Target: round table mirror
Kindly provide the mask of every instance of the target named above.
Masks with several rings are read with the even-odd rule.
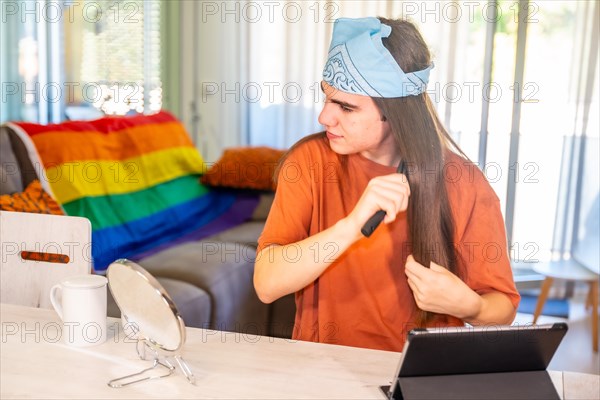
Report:
[[[119,259],[111,264],[107,271],[108,284],[112,294],[121,312],[125,330],[128,336],[137,339],[137,350],[140,358],[147,359],[146,350],[150,350],[154,355],[152,359],[153,366],[140,372],[110,381],[108,386],[115,387],[121,387],[145,380],[162,378],[170,375],[175,368],[168,358],[172,355],[188,380],[193,384],[193,374],[177,352],[185,342],[185,325],[174,303],[164,288],[151,274],[138,264],[126,259]],[[167,373],[160,375],[150,375],[146,373],[158,367],[166,367]]]

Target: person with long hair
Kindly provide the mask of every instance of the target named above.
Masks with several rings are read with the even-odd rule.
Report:
[[[259,242],[254,274],[254,285],[260,299],[267,304],[289,293],[295,293],[296,313],[293,339],[397,351],[401,351],[409,331],[417,327],[511,324],[520,299],[514,284],[507,249],[506,236],[498,198],[480,170],[468,160],[441,124],[426,90],[432,63],[428,48],[415,26],[408,21],[372,18],[341,18],[336,21],[321,84],[326,99],[319,120],[326,131],[303,138],[288,151],[279,166],[275,199]],[[378,211],[384,221],[365,230],[365,226]]]

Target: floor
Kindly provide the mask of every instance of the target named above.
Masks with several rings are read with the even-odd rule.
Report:
[[[559,370],[579,372],[596,374],[600,375],[600,357],[599,353],[594,353],[592,349],[592,325],[591,310],[585,310],[585,291],[577,290],[575,295],[569,302],[569,319],[541,316],[538,320],[538,324],[558,322],[566,322],[569,328],[565,336],[553,358],[548,368],[550,370]],[[514,324],[524,325],[532,323],[533,315],[518,313]]]

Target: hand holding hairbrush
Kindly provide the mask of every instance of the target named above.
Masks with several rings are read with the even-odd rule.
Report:
[[[379,210],[372,215],[363,226],[361,229],[361,233],[366,237],[370,237],[374,231],[380,224],[386,216],[386,212],[383,210]],[[401,160],[396,172],[403,174],[408,177],[404,160]]]

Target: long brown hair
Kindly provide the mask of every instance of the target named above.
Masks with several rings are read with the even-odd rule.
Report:
[[[427,92],[418,95],[399,98],[372,98],[389,123],[402,158],[407,166],[407,172],[411,193],[407,214],[409,230],[409,239],[413,256],[417,262],[429,268],[431,260],[460,276],[454,246],[454,225],[443,173],[445,155],[451,147],[464,155],[442,125]],[[405,73],[426,69],[431,63],[431,57],[428,48],[416,27],[408,21],[378,18],[393,29],[389,37],[382,40],[385,46]],[[433,313],[419,311],[416,323],[422,327],[433,318]]]

